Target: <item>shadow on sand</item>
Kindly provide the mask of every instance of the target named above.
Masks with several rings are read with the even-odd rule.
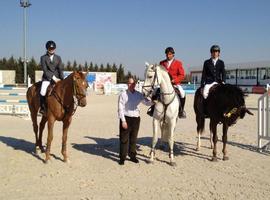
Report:
[[[17,150],[25,152],[31,155],[40,160],[44,161],[40,156],[36,154],[34,150],[35,150],[35,144],[31,142],[21,139],[14,138],[10,137],[0,136],[0,142],[4,143],[5,144],[10,147],[11,147],[15,150]]]
[[[85,138],[89,139],[94,141],[95,143],[78,144],[74,143],[72,145],[73,148],[83,152],[86,153],[110,159],[116,162],[119,160],[119,138],[108,138],[110,139],[103,138],[99,138],[95,137],[85,136]],[[196,146],[192,144],[185,143],[179,142],[175,142],[174,149],[175,156],[186,156],[186,155],[190,156],[199,157],[198,158],[210,160],[211,158],[210,156],[200,153],[195,150]],[[148,162],[148,156],[145,155],[140,153],[142,151],[140,147],[143,146],[149,147],[149,152],[151,147],[152,139],[151,137],[141,137],[143,138],[138,138],[137,143],[137,151],[138,157],[141,161]],[[168,145],[163,146],[157,145],[157,149],[164,150],[162,151],[168,152]],[[157,160],[162,162],[162,160],[157,159]]]

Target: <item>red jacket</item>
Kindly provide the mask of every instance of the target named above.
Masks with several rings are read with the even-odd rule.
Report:
[[[160,62],[160,66],[161,64],[168,72],[171,77],[174,81],[175,86],[176,85],[181,83],[184,78],[185,74],[184,69],[182,65],[182,62],[178,60],[174,59],[171,64],[169,68],[167,66],[168,64],[167,60],[164,60]]]

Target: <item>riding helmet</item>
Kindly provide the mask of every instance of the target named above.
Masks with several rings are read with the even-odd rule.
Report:
[[[210,49],[210,51],[211,53],[216,51],[220,52],[220,47],[217,45],[213,45]]]
[[[167,47],[165,50],[165,54],[168,54],[169,52],[173,54],[175,54],[175,52],[173,48],[171,47]]]
[[[50,40],[50,42],[49,40],[46,44],[46,48],[47,50],[50,49],[56,49],[56,43],[55,42]]]

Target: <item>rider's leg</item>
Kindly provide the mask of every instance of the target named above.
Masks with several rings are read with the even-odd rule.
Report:
[[[210,88],[214,85],[219,83],[216,82],[214,82],[210,84],[206,84],[204,87],[203,91],[203,95],[204,99],[207,99],[209,92]]]
[[[46,109],[46,97],[47,87],[49,86],[50,82],[48,81],[42,81],[42,83],[40,93],[40,111],[38,111],[42,114],[44,114]]]
[[[186,114],[184,110],[185,103],[186,99],[186,95],[184,90],[183,89],[181,85],[179,85],[177,86],[180,92],[180,97],[179,95],[180,99],[179,112],[179,118],[186,118]]]

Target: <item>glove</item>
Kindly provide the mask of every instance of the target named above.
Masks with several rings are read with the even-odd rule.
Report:
[[[61,80],[59,79],[54,76],[52,78],[55,83],[59,82]]]

